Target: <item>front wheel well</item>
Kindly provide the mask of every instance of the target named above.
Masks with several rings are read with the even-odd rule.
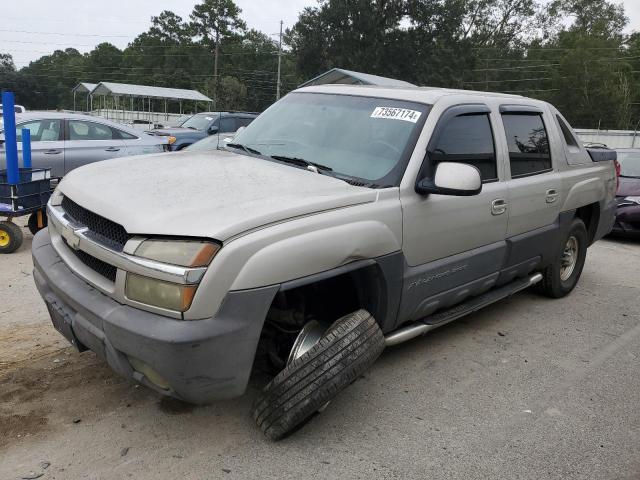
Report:
[[[338,319],[360,309],[368,311],[379,324],[384,317],[386,306],[386,295],[380,281],[381,274],[377,265],[371,265],[327,278],[323,278],[290,288],[285,285],[276,295],[267,313],[258,348],[258,357],[268,358],[268,363],[278,371],[283,368],[290,350],[298,334],[307,322],[315,320],[328,327]]]

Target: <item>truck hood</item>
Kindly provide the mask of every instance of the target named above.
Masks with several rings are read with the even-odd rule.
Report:
[[[69,173],[59,185],[60,191],[82,207],[122,225],[131,234],[207,237],[223,241],[249,230],[293,218],[339,208],[375,201],[378,192],[367,188],[352,186],[340,180],[306,170],[266,160],[224,151],[184,152],[113,159],[84,166]]]

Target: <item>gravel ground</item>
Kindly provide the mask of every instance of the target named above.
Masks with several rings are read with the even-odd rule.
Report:
[[[31,276],[30,235],[18,253],[0,258],[3,283],[0,289],[0,479],[28,478],[59,479],[91,478],[188,479],[310,478],[529,479],[640,479],[640,242],[603,240],[590,249],[580,286],[567,299],[551,301],[526,291],[402,346],[387,349],[371,371],[332,402],[327,410],[294,435],[278,444],[267,441],[253,424],[248,411],[260,385],[255,379],[244,398],[200,408],[161,399],[155,393],[120,379],[90,353],[77,354],[52,328]]]

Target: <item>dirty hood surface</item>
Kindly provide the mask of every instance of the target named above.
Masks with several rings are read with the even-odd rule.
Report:
[[[374,201],[377,197],[375,190],[350,185],[338,179],[270,161],[224,151],[172,153],[107,160],[76,169],[66,176],[59,186],[62,193],[81,206],[121,225],[131,234],[168,235],[207,237],[223,241],[238,234],[276,222],[328,210]]]

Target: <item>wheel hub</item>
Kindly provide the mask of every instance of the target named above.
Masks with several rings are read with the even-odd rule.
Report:
[[[9,243],[10,241],[10,237],[8,233],[4,231],[0,231],[0,247],[6,247]]]
[[[315,320],[311,320],[305,325],[298,335],[291,350],[289,357],[287,361],[287,366],[295,360],[299,358],[303,355],[320,341],[327,329],[328,328]],[[323,412],[328,406],[330,402],[327,402],[318,409],[319,413]]]
[[[579,248],[578,240],[575,236],[571,236],[567,241],[561,257],[561,261],[560,276],[562,281],[567,281],[571,276],[577,263]]]
[[[295,360],[301,357],[305,353],[318,343],[326,331],[326,327],[315,320],[312,320],[306,323],[298,335],[291,350],[287,362],[287,366]]]

